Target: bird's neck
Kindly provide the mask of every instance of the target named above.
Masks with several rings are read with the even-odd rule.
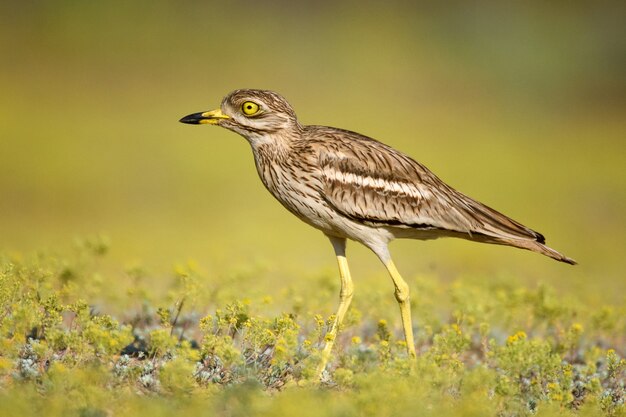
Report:
[[[269,154],[276,158],[282,157],[286,155],[291,151],[293,144],[297,141],[301,134],[301,130],[298,125],[292,129],[283,129],[271,132],[247,132],[245,137],[250,144],[255,154],[260,153]]]
[[[260,137],[256,137],[246,138],[251,145],[257,164],[261,161],[281,161],[288,157],[291,150],[291,144],[283,138],[272,137],[272,135],[265,135]]]
[[[285,167],[290,166],[289,162],[291,154],[291,149],[288,145],[281,142],[266,139],[265,140],[249,141],[253,151],[256,168],[260,179],[264,185],[270,192],[273,195],[280,200],[280,189],[283,188],[279,182],[284,175],[279,174],[284,171]]]

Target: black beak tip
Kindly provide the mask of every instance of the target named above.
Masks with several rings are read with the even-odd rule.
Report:
[[[179,120],[179,122],[187,124],[199,124],[201,119],[203,119],[202,114],[203,113],[196,113],[185,116]]]

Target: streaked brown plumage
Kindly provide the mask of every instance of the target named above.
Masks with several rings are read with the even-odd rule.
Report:
[[[339,324],[352,297],[352,284],[345,260],[345,238],[360,242],[372,250],[388,268],[396,288],[396,297],[400,304],[409,354],[414,355],[408,298],[408,288],[393,265],[387,246],[394,238],[431,239],[448,236],[481,242],[511,246],[537,252],[562,262],[574,264],[573,260],[546,246],[542,235],[448,186],[424,166],[400,152],[380,142],[354,132],[325,126],[301,126],[288,102],[275,92],[262,90],[237,90],[225,97],[219,110],[192,114],[180,120],[185,123],[220,125],[245,137],[251,144],[258,173],[264,185],[277,200],[292,213],[307,223],[319,229],[330,238],[339,260],[342,288],[338,317],[324,352],[321,369],[325,366]]]

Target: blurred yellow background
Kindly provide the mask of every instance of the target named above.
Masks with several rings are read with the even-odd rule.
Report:
[[[223,96],[235,88],[259,88],[277,90],[291,102],[303,123],[329,125],[358,131],[398,148],[423,163],[450,185],[546,235],[548,244],[580,262],[573,268],[528,252],[447,239],[434,242],[400,241],[391,246],[399,267],[407,278],[425,273],[448,281],[464,275],[481,279],[516,277],[530,283],[542,281],[589,300],[619,303],[624,301],[626,240],[626,38],[623,3],[562,3],[528,2],[515,5],[451,3],[445,7],[412,2],[212,2],[203,1],[11,2],[0,5],[0,250],[26,252],[42,248],[64,251],[75,237],[105,233],[112,241],[111,266],[141,262],[155,270],[169,269],[177,260],[195,259],[211,276],[253,265],[263,271],[263,283],[270,293],[284,283],[305,279],[320,270],[334,272],[332,249],[322,234],[300,222],[273,200],[258,180],[249,148],[243,137],[216,127],[182,125],[177,120],[186,114],[217,108]],[[386,273],[372,254],[354,244],[348,248],[357,286],[369,277],[381,278]]]

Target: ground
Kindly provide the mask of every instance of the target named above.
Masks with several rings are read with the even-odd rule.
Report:
[[[245,283],[261,270],[209,281],[192,261],[175,267],[165,291],[156,291],[150,285],[151,274],[135,266],[119,274],[103,275],[98,266],[109,246],[102,238],[77,240],[75,249],[65,256],[42,253],[2,256],[0,274],[0,346],[0,415],[28,415],[133,416],[138,414],[163,415],[291,415],[466,415],[485,416],[560,415],[625,415],[626,362],[623,358],[626,311],[624,305],[591,308],[571,297],[562,297],[546,284],[530,287],[511,282],[463,279],[446,283],[420,275],[408,280],[416,295],[412,299],[418,357],[415,363],[407,359],[397,316],[390,323],[381,309],[389,308],[392,294],[364,290],[349,312],[327,371],[319,382],[314,371],[331,317],[321,315],[331,310],[326,295],[337,292],[338,281],[321,271],[311,282],[311,286],[323,289],[305,296],[286,289],[277,300],[260,294],[251,299],[234,297],[233,282]],[[123,282],[127,282],[124,295],[118,294]]]

